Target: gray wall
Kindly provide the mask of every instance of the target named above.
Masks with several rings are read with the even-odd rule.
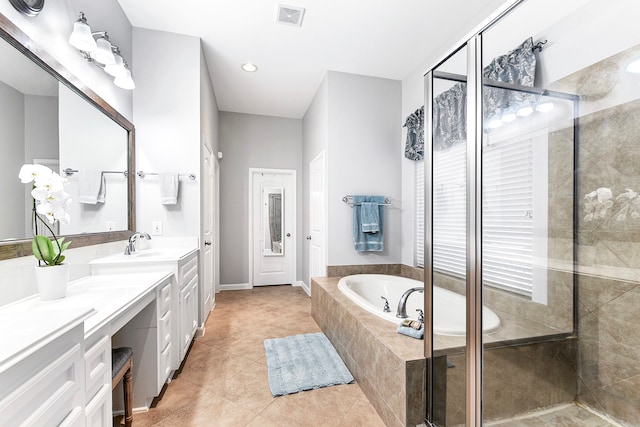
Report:
[[[0,125],[0,145],[4,149],[0,157],[0,193],[5,200],[14,201],[13,203],[8,203],[2,214],[2,221],[0,221],[0,236],[7,237],[23,237],[25,225],[25,213],[22,205],[15,202],[24,199],[26,184],[21,184],[18,178],[18,173],[24,161],[24,145],[25,119],[24,98],[23,94],[5,84],[0,82]]]
[[[224,112],[220,112],[219,121],[219,144],[224,156],[220,163],[220,284],[244,284],[249,282],[248,211],[249,168],[271,168],[296,170],[297,202],[297,246],[298,250],[297,259],[296,277],[300,280],[302,273],[301,269],[303,240],[302,229],[302,120]]]
[[[151,176],[144,179],[136,178],[136,217],[138,230],[150,231],[153,221],[162,221],[164,236],[198,236],[200,229],[200,183],[201,63],[200,38],[159,31],[133,28],[133,46],[136,57],[136,88],[134,92],[134,112],[136,131],[136,169],[148,172],[163,172],[196,173],[199,178],[195,181],[180,177],[178,205],[161,205],[158,178]]]
[[[317,91],[312,102],[303,119],[303,148],[302,159],[303,175],[302,179],[303,193],[303,225],[304,235],[310,235],[311,231],[310,220],[310,203],[309,190],[310,186],[309,167],[309,163],[323,150],[327,150],[328,138],[328,80],[326,76]],[[310,271],[310,245],[308,241],[304,240],[301,245],[303,250],[302,267],[302,274],[301,278],[310,288],[311,284],[309,279]]]
[[[397,263],[401,261],[401,236],[400,217],[402,205],[401,170],[401,152],[398,146],[402,128],[401,105],[401,81],[335,72],[328,72],[328,79],[328,225],[328,265],[377,264]],[[388,196],[395,200],[392,206],[385,207],[384,216],[385,247],[383,252],[355,252],[352,241],[352,209],[341,200],[344,195],[367,194]]]
[[[51,96],[24,95],[25,109],[24,158],[24,163],[32,163],[34,159],[59,159],[59,105],[57,97]],[[32,228],[31,221],[28,220],[32,206],[32,198],[28,186],[24,186],[25,190],[23,215],[25,216],[24,225],[24,234],[21,236],[31,236],[32,232]]]

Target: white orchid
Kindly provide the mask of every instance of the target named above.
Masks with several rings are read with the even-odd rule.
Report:
[[[47,265],[57,265],[62,263],[65,258],[61,253],[69,247],[70,242],[63,242],[65,238],[57,238],[52,230],[44,221],[41,216],[45,217],[52,226],[57,221],[67,225],[70,221],[70,216],[67,211],[71,200],[69,194],[64,191],[64,186],[68,181],[47,167],[39,164],[24,164],[18,175],[22,183],[33,183],[31,194],[34,200],[34,239],[32,246],[34,255],[39,261],[43,261]],[[37,229],[38,221],[43,223],[53,237],[53,242],[49,237],[38,234]]]
[[[18,175],[22,183],[29,183],[33,181],[37,181],[41,179],[45,179],[54,173],[52,170],[45,166],[37,164],[26,164],[21,167]]]

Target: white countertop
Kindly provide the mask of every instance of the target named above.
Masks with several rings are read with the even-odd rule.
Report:
[[[115,254],[94,259],[89,262],[90,265],[111,264],[117,264],[121,263],[125,264],[134,263],[146,263],[169,262],[176,262],[189,256],[198,250],[198,248],[173,247],[175,248],[163,248],[159,249],[153,248],[145,250],[140,250],[131,255]]]
[[[69,283],[66,297],[58,300],[48,301],[40,301],[38,294],[0,308],[0,368],[0,372],[14,363],[16,358],[25,356],[75,326],[84,321],[85,338],[115,319],[131,307],[149,297],[153,298],[157,286],[171,279],[172,273],[168,272],[116,274],[88,276]]]

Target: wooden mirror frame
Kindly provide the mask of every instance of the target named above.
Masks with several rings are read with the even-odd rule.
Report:
[[[73,242],[71,248],[76,248],[128,239],[135,229],[135,130],[134,125],[63,66],[6,17],[0,13],[0,37],[25,55],[50,74],[118,124],[128,132],[128,142],[127,146],[128,154],[128,230],[109,232],[100,232],[64,236]],[[0,261],[19,257],[32,255],[31,244],[31,238],[0,242]]]

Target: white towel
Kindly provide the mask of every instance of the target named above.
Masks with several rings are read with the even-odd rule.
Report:
[[[79,203],[90,204],[104,203],[106,195],[106,183],[103,172],[99,170],[80,170],[78,173],[78,199]]]
[[[162,205],[172,205],[177,203],[179,186],[178,173],[159,173],[160,197]]]

